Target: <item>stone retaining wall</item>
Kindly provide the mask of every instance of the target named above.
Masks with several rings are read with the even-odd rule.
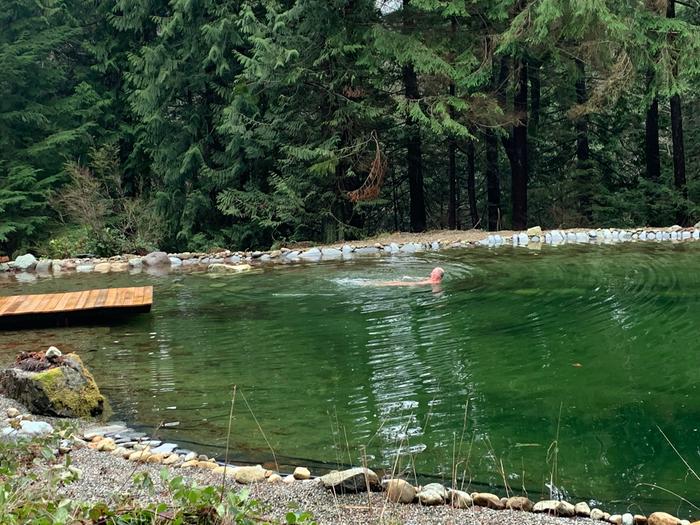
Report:
[[[55,260],[37,259],[31,254],[22,255],[13,261],[0,263],[0,275],[15,274],[19,280],[32,280],[32,274],[43,275],[70,272],[84,273],[89,272],[105,273],[129,271],[135,273],[142,271],[160,272],[208,269],[213,272],[243,272],[260,265],[265,265],[344,260],[367,256],[396,255],[408,255],[421,252],[480,246],[494,248],[506,245],[535,249],[544,245],[555,246],[569,244],[607,244],[627,242],[692,242],[700,240],[700,222],[692,228],[673,226],[665,228],[566,230],[555,230],[543,231],[538,225],[523,232],[506,235],[485,232],[476,240],[456,240],[444,241],[439,238],[428,242],[349,244],[293,249],[285,248],[269,251],[245,251],[234,252],[227,250],[214,253],[174,253],[154,252],[144,256],[125,254],[107,258],[74,258]]]

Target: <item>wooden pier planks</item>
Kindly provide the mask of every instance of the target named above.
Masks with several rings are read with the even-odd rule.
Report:
[[[105,309],[124,310],[148,311],[152,305],[153,297],[153,286],[143,287],[112,288],[60,293],[8,296],[0,297],[0,318],[4,317],[53,314],[64,314]]]

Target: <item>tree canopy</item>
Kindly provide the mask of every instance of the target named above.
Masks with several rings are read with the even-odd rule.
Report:
[[[692,224],[700,218],[700,3],[696,0],[162,0],[9,0],[0,17],[0,251],[9,254],[28,249],[53,256],[153,249],[267,248],[285,242],[351,240],[383,231],[443,228],[510,228]]]

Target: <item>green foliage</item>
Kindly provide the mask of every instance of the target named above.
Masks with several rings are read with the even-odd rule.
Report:
[[[81,472],[70,465],[70,455],[62,459],[53,455],[59,439],[70,437],[70,429],[65,429],[47,438],[40,438],[16,443],[0,442],[0,522],[4,525],[22,525],[28,523],[42,525],[68,525],[76,523],[98,523],[106,525],[150,525],[155,523],[211,525],[235,524],[240,525],[268,524],[281,525],[278,521],[265,518],[263,514],[264,508],[260,502],[251,498],[247,490],[222,492],[222,487],[202,486],[186,482],[181,476],[173,476],[167,468],[162,469],[160,476],[172,504],[158,503],[143,505],[120,501],[115,497],[108,501],[89,504],[74,499],[61,499],[56,496],[56,489],[80,478]],[[155,483],[146,472],[135,474],[132,483],[135,489],[155,496]],[[283,524],[316,525],[311,513],[294,510],[288,513]]]
[[[502,202],[511,197],[512,135],[519,122],[527,118],[529,222],[549,226],[666,224],[689,210],[691,224],[700,218],[700,140],[700,11],[690,2],[675,2],[675,17],[666,15],[666,2],[550,0],[527,2],[511,0],[407,0],[392,2],[329,0],[110,0],[96,3],[83,0],[12,0],[0,15],[0,250],[10,255],[31,248],[55,257],[90,252],[101,255],[162,249],[257,248],[299,240],[332,242],[410,226],[409,214],[408,137],[420,138],[420,156],[429,227],[445,227],[450,147],[456,151],[458,216],[467,217],[465,187],[468,140],[476,149],[476,201],[482,215],[487,205],[485,191],[486,144],[479,138],[491,129],[499,139],[497,158]],[[679,95],[683,108],[687,189],[674,186],[668,100],[671,95]],[[659,100],[661,171],[657,181],[644,178],[644,131],[646,110],[653,99]],[[376,138],[387,167],[378,197],[352,203],[346,195],[370,177]],[[529,68],[527,111],[513,108],[521,64]],[[590,151],[587,161],[578,159],[576,145],[583,121]],[[405,74],[415,72],[415,94],[407,96]],[[509,227],[510,215],[502,205],[501,225]],[[579,79],[586,89],[576,93]]]

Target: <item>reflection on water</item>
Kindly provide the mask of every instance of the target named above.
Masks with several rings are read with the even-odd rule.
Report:
[[[240,395],[235,398],[231,456],[240,461],[271,461],[268,440],[281,463],[347,464],[368,460],[374,466],[420,476],[430,473],[442,479],[510,487],[517,492],[527,490],[533,498],[548,494],[549,479],[573,496],[603,500],[620,511],[633,501],[641,504],[635,511],[665,510],[688,514],[671,497],[645,484],[657,484],[691,498],[698,488],[659,431],[661,427],[691,466],[700,463],[698,444],[697,312],[700,293],[700,243],[693,244],[545,248],[537,252],[525,249],[471,250],[269,269],[252,275],[81,275],[21,282],[0,278],[0,293],[7,294],[151,283],[156,287],[154,312],[115,326],[0,333],[0,361],[9,362],[18,351],[54,345],[81,353],[109,399],[116,416],[148,430],[165,423],[158,435],[202,450],[221,454],[225,444],[233,384]],[[428,287],[375,287],[375,281],[423,277],[437,264],[448,272],[439,292]],[[553,443],[559,433],[556,464]]]

